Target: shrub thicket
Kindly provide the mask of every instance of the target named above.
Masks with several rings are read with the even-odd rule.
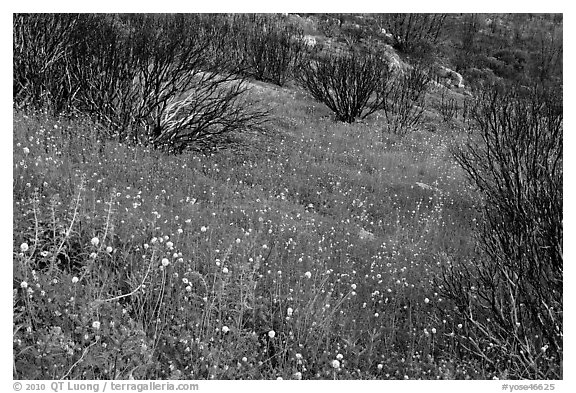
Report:
[[[227,41],[224,31],[213,27],[225,24],[226,17],[207,15],[33,15],[14,15],[14,100],[17,105],[49,106],[55,112],[78,110],[89,113],[107,125],[118,139],[145,144],[172,151],[180,151],[191,147],[203,150],[215,146],[233,132],[259,127],[265,118],[265,112],[255,109],[243,99],[247,90],[232,57],[223,56]]]
[[[379,110],[383,110],[387,123],[387,132],[403,136],[420,123],[424,109],[425,97],[430,81],[429,73],[420,65],[416,65],[405,71],[393,72],[384,58],[371,51],[352,51],[347,53],[323,54],[308,57],[299,69],[297,81],[310,92],[315,99],[323,103],[334,112],[338,121],[352,123],[358,119],[363,119]]]
[[[453,119],[457,117],[459,110],[459,105],[455,98],[447,97],[446,90],[442,90],[441,97],[440,105],[438,109],[441,116],[444,122],[448,122]]]
[[[535,79],[542,83],[560,84],[562,80],[562,37],[563,33],[562,14],[468,14],[464,15],[451,15],[447,17],[441,40],[452,49],[448,52],[444,52],[458,72],[462,73],[468,81],[492,79],[496,77],[526,85]]]
[[[391,76],[386,61],[374,53],[353,51],[349,53],[324,54],[308,57],[299,69],[296,80],[311,93],[314,98],[329,107],[335,114],[338,121],[351,123],[358,119],[363,119],[382,107],[384,98],[381,92],[383,87]]]
[[[329,38],[336,37],[340,31],[340,28],[342,24],[341,20],[333,15],[327,14],[329,15],[321,16],[319,19],[317,28],[320,33]]]
[[[389,80],[382,91],[382,108],[387,121],[387,132],[397,135],[405,135],[421,123],[422,118],[425,106],[425,96],[431,80],[430,75],[421,65],[415,65],[410,69]]]
[[[484,221],[478,238],[484,255],[470,265],[465,264],[451,265],[446,271],[442,285],[447,295],[455,301],[461,318],[467,321],[468,332],[464,345],[493,368],[511,377],[544,379],[561,378],[561,366],[563,342],[562,316],[563,274],[562,238],[563,234],[562,191],[562,141],[563,121],[561,95],[556,89],[510,87],[506,88],[491,87],[480,93],[473,112],[481,141],[471,142],[455,154],[456,159],[483,197]]]
[[[294,68],[298,63],[306,48],[303,38],[303,30],[295,25],[287,23],[280,17],[276,16],[252,15],[238,15],[235,21],[236,33],[240,39],[241,55],[245,65],[245,72],[250,76],[258,80],[269,82],[282,86],[292,77]]]
[[[427,49],[433,49],[437,43],[446,18],[446,14],[431,14],[405,13],[403,14],[383,14],[379,17],[382,19],[381,23],[392,36],[395,48],[403,53],[422,54]]]
[[[70,14],[60,15],[29,15],[15,14],[13,18],[13,98],[15,103],[22,105],[44,106],[56,112],[60,111],[70,103],[76,92],[75,86],[71,86],[66,67],[68,66],[67,56],[71,49],[79,18]]]

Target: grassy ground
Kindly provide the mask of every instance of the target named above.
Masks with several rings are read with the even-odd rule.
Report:
[[[463,139],[461,120],[443,121],[435,107],[439,92],[433,94],[424,126],[402,139],[382,132],[384,121],[376,116],[367,122],[350,125],[333,122],[328,111],[296,88],[279,88],[257,83],[252,90],[274,113],[267,135],[249,136],[250,148],[207,156],[188,153],[176,157],[98,139],[95,125],[83,119],[56,119],[41,113],[15,113],[13,118],[14,378],[254,379],[410,379],[493,378],[483,365],[467,357],[459,342],[461,322],[451,315],[452,306],[441,296],[433,281],[445,264],[474,255],[475,200],[448,149]]]

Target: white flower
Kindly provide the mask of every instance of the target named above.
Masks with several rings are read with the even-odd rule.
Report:
[[[26,289],[28,287],[28,283],[26,281],[22,281],[20,285],[22,287],[20,288]]]
[[[311,277],[311,273],[312,272],[308,271],[304,274],[306,278],[310,279]]]
[[[151,240],[152,245],[153,244],[157,243],[158,240],[157,237],[153,237]]]
[[[293,309],[290,307],[288,307],[287,311],[287,315],[290,316],[292,316],[293,313]]]
[[[90,255],[91,260],[92,259],[96,259],[97,258],[97,254],[96,252],[92,252]]]
[[[98,246],[99,245],[99,241],[98,237],[93,237],[91,240],[91,244],[94,246]]]
[[[207,231],[207,227],[203,226],[200,228],[201,232],[206,232]]]
[[[430,301],[428,298],[425,298],[424,301],[427,305]]]
[[[436,334],[436,332],[437,332],[435,328],[432,328],[431,330],[432,334]]]
[[[223,326],[222,328],[222,332],[226,334],[227,333],[231,330],[226,326]]]
[[[185,276],[183,279],[182,277],[182,281],[184,284],[188,284],[189,282],[189,281]]]
[[[340,364],[339,360],[335,360],[337,359],[333,360],[332,359],[331,365],[334,369],[338,369],[340,368]]]
[[[302,374],[301,372],[297,372],[293,374],[293,375],[296,380],[301,380],[302,378]]]
[[[224,267],[222,270],[223,273],[225,274],[229,273],[229,271],[227,267]]]
[[[101,325],[102,324],[98,321],[94,321],[92,324],[92,326],[95,330],[99,330]]]
[[[340,361],[341,360],[343,359],[343,355],[339,353],[338,355],[337,353],[336,359]]]
[[[274,330],[270,330],[268,333],[268,335],[270,338],[274,338],[276,334]]]
[[[108,253],[112,253],[113,249],[111,246],[107,246],[106,250]]]
[[[242,360],[242,362],[246,363],[248,361],[247,357],[243,357]]]
[[[351,286],[352,290],[356,290],[357,286],[356,284],[352,284]]]
[[[20,245],[20,248],[23,253],[24,252],[28,251],[29,247],[27,243],[25,242]]]
[[[162,261],[162,266],[167,267],[170,263],[170,262],[167,258],[163,258]]]
[[[31,151],[26,147],[24,147],[23,150],[24,153],[27,154]]]
[[[180,234],[184,233],[182,232],[184,231],[180,228],[176,231]]]
[[[384,369],[383,368],[383,363],[382,365],[381,363],[377,365],[377,369],[380,370]]]
[[[169,241],[166,243],[166,247],[168,248],[172,248],[173,246],[173,242]]]
[[[240,244],[241,240],[238,238],[235,240],[236,244]]]
[[[189,285],[188,286],[187,285],[185,289],[187,292],[191,292],[192,291],[192,287]]]
[[[74,283],[74,284],[78,282],[79,281],[78,277],[74,276],[72,279],[72,283]]]
[[[458,324],[457,327],[460,329],[462,329],[463,324],[462,326],[462,324]]]

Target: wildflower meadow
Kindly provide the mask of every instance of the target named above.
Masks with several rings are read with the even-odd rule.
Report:
[[[489,310],[490,298],[485,298],[489,284],[475,269],[487,255],[479,240],[486,221],[485,197],[456,157],[460,149],[480,134],[462,109],[472,100],[470,92],[437,84],[425,91],[426,103],[409,133],[388,132],[391,118],[381,110],[349,123],[335,120],[331,109],[308,93],[305,87],[288,78],[280,85],[248,77],[243,95],[266,119],[258,131],[235,134],[234,148],[171,151],[111,135],[111,126],[85,111],[56,112],[46,107],[21,106],[13,111],[12,153],[13,157],[13,379],[76,379],[80,380],[163,379],[407,380],[561,378],[561,344],[533,329],[522,308],[503,301],[501,310]],[[562,319],[555,303],[551,303],[550,327]],[[446,101],[459,110],[447,115]],[[528,304],[546,297],[518,300]],[[508,294],[494,291],[495,300]]]

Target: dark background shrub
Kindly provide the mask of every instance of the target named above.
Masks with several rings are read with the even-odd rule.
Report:
[[[269,82],[282,86],[292,77],[293,70],[306,48],[303,38],[303,30],[296,25],[285,22],[281,16],[269,15],[242,15],[238,16],[236,22],[238,26],[236,32],[242,36],[243,59],[246,66],[245,72],[250,76],[258,80]]]
[[[407,54],[414,53],[425,53],[424,49],[432,49],[438,41],[446,18],[446,14],[432,14],[405,13],[401,14],[381,14],[382,21],[381,23],[392,36],[395,48],[400,51]]]
[[[397,135],[405,135],[412,129],[420,124],[425,106],[425,96],[431,80],[430,74],[424,66],[417,64],[408,70],[397,75],[389,80],[382,92],[383,96],[382,105],[381,105],[387,121],[387,132]]]

